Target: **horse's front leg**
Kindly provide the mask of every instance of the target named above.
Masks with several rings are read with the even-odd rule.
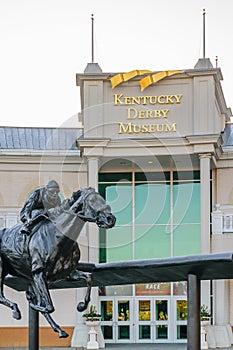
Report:
[[[29,300],[29,304],[31,308],[37,311],[41,312],[50,313],[54,311],[53,303],[52,302],[47,284],[47,283],[43,275],[43,271],[39,271],[41,272],[35,272],[33,275],[33,280],[34,290],[36,294],[37,298],[37,302],[39,302],[39,305],[34,304],[33,302]]]
[[[42,312],[42,314],[46,319],[55,332],[57,332],[59,334],[59,338],[67,338],[69,336],[65,331],[61,329],[59,325],[57,324],[56,323],[53,319],[50,314],[46,312]]]
[[[85,280],[87,285],[87,291],[84,300],[84,302],[79,302],[79,304],[77,306],[78,311],[82,312],[83,311],[86,309],[90,301],[91,290],[93,281],[92,276],[92,275],[93,274],[84,272],[77,270],[75,270],[66,278],[70,281],[74,281]]]

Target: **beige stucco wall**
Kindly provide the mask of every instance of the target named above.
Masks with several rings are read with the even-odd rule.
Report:
[[[74,326],[77,318],[77,311],[76,307],[77,303],[77,293],[75,289],[65,290],[51,291],[51,294],[55,309],[55,311],[52,316],[58,324],[68,326]],[[24,292],[17,292],[8,287],[4,287],[6,297],[12,301],[17,303],[20,309],[22,316],[22,320],[17,320],[13,319],[12,315],[12,311],[8,308],[1,305],[0,308],[1,315],[0,320],[0,327],[11,327],[28,326],[28,303]],[[40,318],[40,325],[48,326],[47,322],[42,315]]]
[[[232,167],[228,167],[226,168],[222,168],[217,170],[217,196],[216,201],[222,205],[233,205],[233,171]]]
[[[211,236],[212,253],[227,252],[233,252],[233,237],[232,233],[227,233],[223,234],[215,234]]]
[[[85,162],[79,157],[68,159],[61,157],[56,157],[56,153],[54,157],[37,159],[37,157],[29,157],[25,163],[25,156],[12,157],[8,157],[8,163],[4,162],[1,158],[0,165],[0,194],[1,206],[12,207],[21,207],[30,192],[36,188],[43,186],[51,179],[55,180],[59,183],[61,192],[65,198],[71,196],[72,192],[81,187],[85,187],[87,184],[87,170]]]

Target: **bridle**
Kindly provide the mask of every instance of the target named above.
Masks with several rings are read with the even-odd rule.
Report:
[[[86,188],[88,189],[80,189],[85,193],[81,193],[81,195],[79,199],[78,199],[83,206],[87,205],[87,199],[90,195],[97,194],[99,194],[91,187]],[[96,210],[89,205],[88,204],[90,211],[94,214],[93,217],[88,217],[84,215],[84,210],[77,212],[78,217],[85,221],[94,222],[95,222],[97,218],[97,214]]]
[[[81,194],[79,198],[77,199],[76,204],[76,210],[75,212],[78,217],[85,222],[87,221],[90,222],[96,222],[97,226],[102,227],[104,227],[102,223],[105,223],[106,227],[113,227],[115,224],[116,219],[115,218],[111,213],[111,208],[106,203],[103,197],[91,187],[87,187],[89,188],[82,189],[80,190]],[[92,195],[97,197],[97,202],[96,200],[97,207],[93,206],[90,198],[90,204],[88,201],[88,197]],[[82,206],[81,210],[78,211],[79,205],[83,205]],[[109,226],[109,218],[112,222],[111,226]],[[99,200],[98,202],[98,198],[100,198]]]

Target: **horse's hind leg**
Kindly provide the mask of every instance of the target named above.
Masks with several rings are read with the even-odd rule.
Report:
[[[85,280],[87,284],[87,291],[84,300],[84,302],[79,302],[79,304],[77,306],[78,311],[80,312],[84,311],[87,307],[90,301],[90,297],[93,280],[92,282],[92,274],[90,273],[86,273],[81,271],[75,270],[69,275],[68,280],[78,281],[79,280]]]
[[[54,310],[53,304],[50,295],[46,280],[44,279],[43,275],[43,271],[41,271],[33,274],[33,287],[35,294],[36,292],[37,301],[41,304],[37,305],[33,303],[33,302],[29,300],[30,307],[35,310],[41,312],[45,312],[52,313]]]
[[[2,304],[12,309],[13,313],[13,318],[17,319],[17,320],[21,319],[21,314],[17,304],[12,302],[6,298],[5,297],[3,293],[3,281],[4,277],[3,272],[3,262],[1,256],[0,258],[0,304]]]
[[[48,312],[41,312],[41,313],[46,319],[55,332],[56,332],[59,334],[59,338],[64,338],[68,337],[68,335],[65,331],[61,329],[59,325],[57,324],[56,323]],[[33,284],[31,286],[31,290],[30,290],[26,292],[26,296],[30,306],[33,305],[35,305],[38,301],[37,299],[41,297]]]

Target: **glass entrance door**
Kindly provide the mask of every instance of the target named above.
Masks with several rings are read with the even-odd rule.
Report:
[[[132,341],[132,322],[131,317],[132,319],[131,305],[131,301],[129,300],[117,300],[117,306],[116,304],[117,310],[117,317],[116,334],[118,341],[121,341],[125,342]]]
[[[135,315],[136,319],[135,321],[136,331],[136,342],[168,342],[170,339],[170,298],[146,298],[144,299],[136,299],[137,307],[136,309],[137,311]]]
[[[115,298],[107,300],[101,300],[101,310],[102,320],[101,324],[104,338],[106,342],[118,343],[122,342],[126,343],[129,342],[133,342],[133,336],[132,338],[133,330],[132,303],[132,300],[129,298],[125,299],[125,298]]]
[[[151,342],[152,336],[152,321],[151,317],[152,313],[151,311],[152,307],[152,300],[150,299],[142,299],[140,300],[136,300],[137,304],[137,308],[136,315],[137,319],[135,323],[137,336],[136,337],[138,342]]]
[[[103,336],[105,340],[105,342],[116,342],[116,339],[115,334],[113,331],[115,315],[113,315],[114,309],[113,305],[114,303],[113,299],[108,299],[110,300],[101,300],[101,308],[100,306],[101,312],[101,326],[103,334]]]
[[[159,297],[105,297],[100,299],[102,320],[101,324],[104,338],[106,343],[174,343],[183,343],[187,341],[187,302],[186,298],[181,296],[177,297]]]
[[[170,320],[171,316],[170,309],[170,299],[157,299],[156,297],[155,302],[155,342],[166,342],[171,339]]]
[[[173,304],[175,308],[174,317],[175,315],[174,325],[175,323],[175,336],[176,342],[183,342],[187,340],[187,312],[188,314],[187,300],[185,299],[179,298],[175,298]]]

